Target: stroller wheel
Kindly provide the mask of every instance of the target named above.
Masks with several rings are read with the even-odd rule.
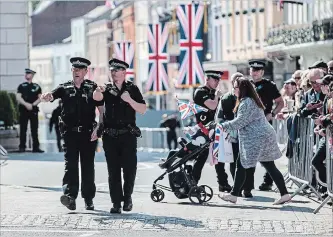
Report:
[[[195,186],[191,188],[188,195],[191,202],[195,204],[201,204],[206,201],[207,194],[204,188],[200,186]]]
[[[152,191],[151,194],[151,199],[155,202],[159,202],[163,200],[165,196],[164,192],[160,189],[156,189]]]
[[[205,190],[206,194],[206,198],[205,198],[204,202],[207,202],[211,200],[213,196],[213,192],[212,188],[206,185],[202,185],[199,187],[201,187]]]

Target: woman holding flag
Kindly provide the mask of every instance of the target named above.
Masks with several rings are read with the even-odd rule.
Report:
[[[264,112],[264,106],[250,81],[242,77],[236,79],[233,85],[235,95],[237,96],[237,102],[234,110],[235,114],[235,118],[233,120],[222,123],[221,125],[224,131],[238,130],[239,146],[239,157],[237,161],[237,166],[233,189],[230,194],[219,194],[220,198],[225,201],[236,203],[242,187],[246,179],[246,174],[251,172],[255,168],[258,160],[268,172],[277,186],[282,197],[274,203],[275,205],[284,203],[290,201],[290,196],[287,191],[285,183],[282,175],[275,165],[274,160],[279,159],[282,155],[278,146],[274,129],[266,119]]]

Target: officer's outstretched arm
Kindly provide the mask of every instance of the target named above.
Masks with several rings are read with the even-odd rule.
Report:
[[[102,101],[104,97],[102,91],[103,93],[103,89],[104,91],[106,90],[102,87],[98,86],[93,93],[93,99],[96,101]]]

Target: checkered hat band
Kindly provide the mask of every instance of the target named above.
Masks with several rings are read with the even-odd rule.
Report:
[[[214,77],[219,78],[222,76],[220,74],[216,73],[207,73],[207,75],[206,73],[207,77]]]
[[[254,63],[250,65],[253,67],[263,67],[263,65],[262,64]]]
[[[112,67],[117,67],[126,68],[125,65],[124,65],[120,63],[113,63],[109,66]]]
[[[78,60],[79,61],[75,61],[71,64],[76,65],[88,67],[88,64],[80,61]]]

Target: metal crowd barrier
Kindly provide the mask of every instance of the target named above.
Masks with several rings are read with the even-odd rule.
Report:
[[[167,138],[166,134],[169,129],[167,128],[155,128],[141,127],[140,129],[142,134],[142,138],[137,139],[138,145],[138,151],[159,152],[166,152],[169,150],[167,146]]]
[[[298,124],[296,130],[296,135],[292,150],[293,154],[288,163],[288,172],[284,175],[286,184],[292,182],[298,186],[298,189],[292,194],[292,198],[301,192],[305,192],[305,188],[309,187],[313,193],[317,196],[320,201],[322,198],[316,189],[313,185],[313,175],[315,170],[316,177],[316,181],[324,187],[327,187],[328,192],[328,196],[313,213],[317,213],[324,205],[332,199],[333,201],[333,146],[332,141],[333,125],[331,129],[327,129],[326,134],[326,163],[327,183],[322,182],[319,178],[318,172],[312,165],[312,159],[315,152],[317,151],[319,143],[319,136],[314,133],[314,129],[315,125],[313,120],[310,118],[303,118],[296,115],[295,119]],[[273,120],[273,126],[276,130],[277,138],[280,148],[285,149],[290,138],[288,134],[287,125],[287,120]]]

